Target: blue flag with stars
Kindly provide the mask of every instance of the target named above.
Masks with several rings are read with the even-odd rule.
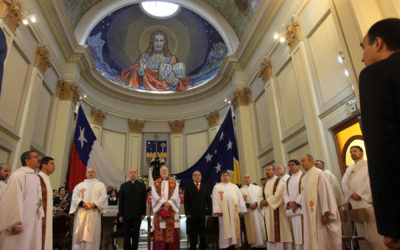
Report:
[[[226,171],[233,172],[235,168],[234,167],[235,161],[238,161],[238,153],[232,118],[232,113],[230,109],[214,139],[202,157],[190,168],[182,172],[175,175],[176,179],[180,180],[181,186],[184,186],[193,182],[192,175],[194,171],[200,171],[202,178],[202,183],[206,183],[212,189],[216,183],[220,181],[221,172]]]

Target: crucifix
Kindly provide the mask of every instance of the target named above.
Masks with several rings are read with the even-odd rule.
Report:
[[[155,137],[156,141],[155,147],[155,151],[156,151],[154,159],[150,163],[152,167],[152,174],[153,180],[158,180],[156,179],[160,178],[160,174],[161,162],[158,153],[158,141],[159,135],[158,137],[157,132],[154,137]]]

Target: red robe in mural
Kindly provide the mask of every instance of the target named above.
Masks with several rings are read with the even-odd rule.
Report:
[[[122,71],[120,79],[125,82],[127,87],[139,88],[143,88],[147,90],[158,91],[170,91],[168,90],[177,91],[181,91],[186,89],[190,86],[190,82],[188,76],[185,77],[185,80],[178,80],[178,84],[176,87],[169,84],[167,81],[159,79],[159,73],[158,71],[159,65],[154,68],[150,66],[154,66],[150,60],[150,57],[146,54],[143,55],[147,62],[147,66],[142,76],[141,77],[138,71],[140,61],[140,57],[134,65],[129,68]],[[167,57],[168,61],[167,63],[172,65],[177,63],[178,61],[176,57],[172,55],[173,56]]]

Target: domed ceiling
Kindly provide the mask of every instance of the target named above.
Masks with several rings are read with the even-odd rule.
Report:
[[[214,27],[199,15],[181,6],[177,14],[169,18],[159,19],[151,17],[144,12],[139,4],[133,4],[114,11],[101,20],[92,30],[86,42],[92,52],[97,68],[103,76],[115,83],[128,89],[150,92],[165,93],[184,91],[204,84],[211,80],[217,73],[227,50],[225,43]]]

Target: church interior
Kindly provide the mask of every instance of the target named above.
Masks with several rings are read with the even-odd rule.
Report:
[[[20,157],[23,152],[32,149],[42,156],[50,156],[55,159],[56,170],[50,177],[53,188],[66,185],[78,107],[82,107],[93,131],[111,163],[110,170],[116,173],[127,173],[130,168],[136,168],[142,178],[148,178],[150,162],[156,153],[146,145],[156,141],[155,152],[161,153],[171,173],[179,173],[189,168],[199,160],[212,142],[228,112],[232,109],[241,177],[247,172],[257,184],[265,175],[265,167],[269,165],[286,165],[290,159],[300,159],[302,155],[309,154],[325,162],[325,167],[341,179],[348,165],[352,163],[349,153],[351,145],[364,146],[359,121],[358,75],[363,68],[361,41],[371,25],[381,19],[400,16],[400,1],[396,0],[174,0],[153,5],[141,0],[1,0],[0,5],[0,27],[4,33],[7,47],[0,93],[0,162],[8,163],[13,171],[20,167]],[[163,58],[155,58],[152,53],[163,49]],[[154,70],[143,70],[146,65]]]

